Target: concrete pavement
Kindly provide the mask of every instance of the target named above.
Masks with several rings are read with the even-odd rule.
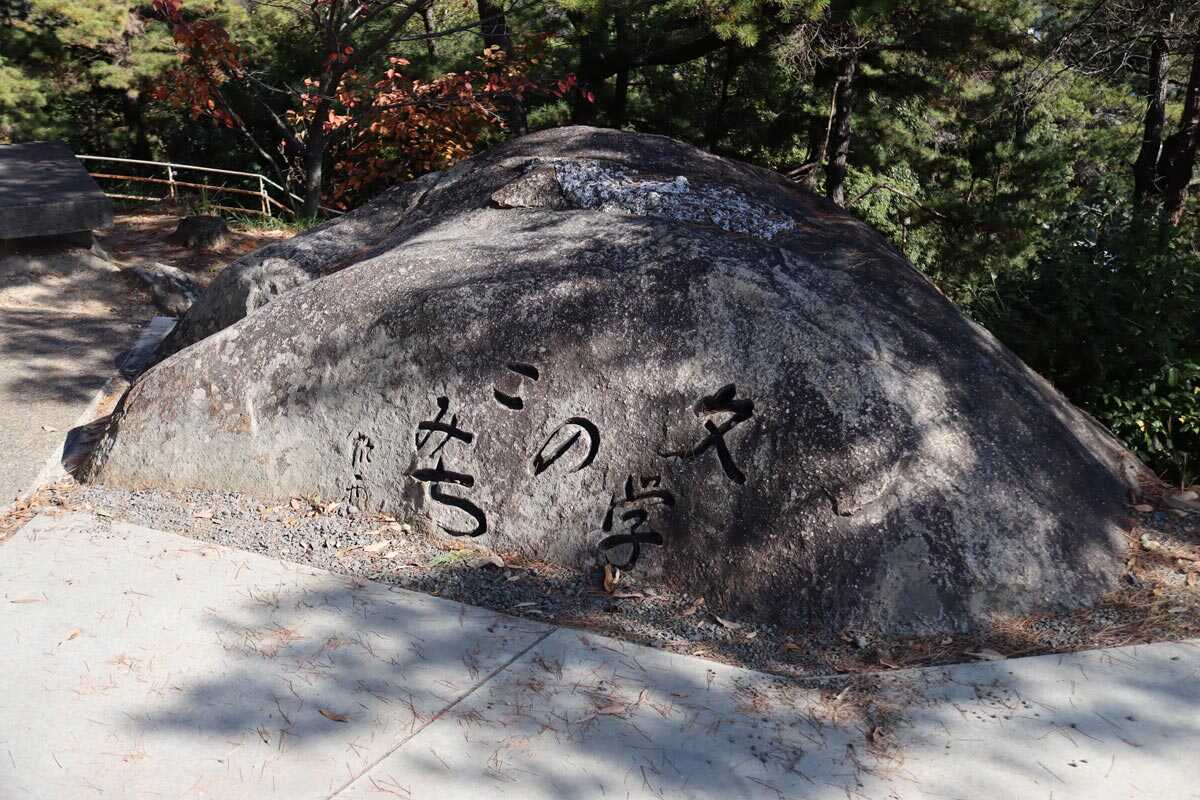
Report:
[[[262,798],[653,798],[1200,798],[1194,767],[1200,740],[1200,645],[1164,644],[893,673],[851,688],[805,689],[766,675],[504,615],[90,515],[39,516],[0,547],[0,673],[0,798]]]
[[[9,411],[0,416],[0,510],[41,483],[63,476],[60,463],[70,430],[91,420],[106,386],[115,392],[121,387],[121,369],[143,360],[174,322],[168,317],[157,317],[138,334],[138,325],[113,317],[35,307],[0,307],[0,407]]]

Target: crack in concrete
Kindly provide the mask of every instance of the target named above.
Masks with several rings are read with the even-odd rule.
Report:
[[[424,730],[437,722],[457,706],[504,671],[508,670],[512,665],[555,633],[559,632],[560,628],[556,626],[551,628],[498,667],[460,696],[431,716],[428,720],[402,739],[394,746],[359,772],[329,795],[325,800],[331,800],[344,792],[389,758],[407,743],[421,734]]]

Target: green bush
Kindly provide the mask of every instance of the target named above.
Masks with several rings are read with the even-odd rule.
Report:
[[[1028,270],[1000,275],[991,285],[965,292],[967,309],[1034,368],[1049,379],[1071,399],[1101,420],[1135,453],[1165,478],[1187,483],[1195,477],[1200,458],[1200,256],[1183,241],[1160,243],[1120,205],[1106,212],[1079,213],[1041,252]]]
[[[1099,416],[1141,459],[1178,479],[1181,485],[1189,485],[1197,476],[1196,465],[1200,460],[1200,362],[1185,361],[1164,366],[1147,385],[1125,387],[1105,394]]]

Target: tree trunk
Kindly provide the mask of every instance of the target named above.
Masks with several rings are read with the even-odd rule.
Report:
[[[327,136],[323,125],[314,125],[309,128],[303,160],[304,174],[304,200],[302,212],[303,216],[311,219],[319,216],[322,196],[323,169],[327,140]],[[324,116],[319,108],[318,116]]]
[[[857,53],[853,51],[843,57],[839,63],[834,96],[834,112],[831,124],[828,148],[829,159],[826,168],[826,196],[839,207],[845,204],[844,183],[847,172],[847,164],[851,141],[851,124],[853,97],[853,81],[857,65]]]
[[[615,128],[619,129],[624,126],[627,108],[630,71],[627,67],[616,72],[613,97],[609,107],[610,124]],[[626,17],[618,14],[614,19],[614,24],[616,35],[616,45],[619,50],[624,49],[628,43],[628,30]]]
[[[432,3],[428,3],[421,8],[420,14],[425,35],[425,41],[428,55],[431,60],[436,59],[436,46],[432,35],[434,31],[434,27],[431,13]]]
[[[1200,41],[1196,41],[1185,100],[1178,130],[1165,143],[1160,161],[1164,199],[1162,222],[1164,233],[1178,226],[1183,215],[1189,184],[1192,180],[1198,147],[1200,143]]]
[[[480,23],[480,28],[485,48],[497,47],[510,57],[513,52],[511,35],[508,27],[505,13],[502,6],[489,0],[477,0],[477,7]],[[503,110],[502,115],[509,130],[514,135],[523,135],[527,128],[527,119],[524,105],[516,96],[506,96],[503,101],[507,107]]]
[[[817,191],[818,182],[817,178],[821,165],[825,162],[832,124],[836,108],[837,86],[832,84],[833,73],[826,65],[819,65],[815,74],[813,82],[813,93],[817,94],[824,90],[829,90],[830,101],[825,114],[814,116],[810,121],[806,157],[802,182],[805,187],[813,191]]]
[[[494,3],[490,0],[477,0],[478,15],[480,20],[481,32],[485,47],[496,46],[506,53],[511,54],[512,47],[510,34],[507,25],[506,16],[501,6]]]
[[[1168,85],[1168,63],[1169,47],[1165,36],[1160,33],[1152,43],[1149,66],[1148,106],[1144,117],[1143,136],[1140,150],[1134,165],[1134,177],[1135,183],[1133,199],[1136,207],[1141,208],[1152,206],[1161,188],[1157,183],[1158,164],[1162,148],[1162,135],[1166,120],[1166,108]]]
[[[127,129],[133,132],[134,137],[130,147],[130,157],[142,160],[151,160],[151,151],[144,120],[145,99],[143,93],[134,88],[130,88],[122,91],[122,101],[123,115]]]
[[[725,49],[725,58],[723,66],[721,89],[718,101],[713,111],[710,115],[706,127],[706,146],[708,150],[714,152],[721,137],[728,128],[724,124],[731,84],[736,68],[733,48],[727,45]]]
[[[611,123],[613,127],[619,129],[624,126],[627,112],[629,78],[630,74],[628,69],[622,69],[615,77],[615,83],[613,99],[610,108]]]
[[[590,33],[585,33],[580,37],[579,50],[578,87],[571,98],[572,110],[571,120],[573,124],[594,124],[597,114],[597,104],[587,99],[587,93],[597,94],[603,79],[597,76],[599,72],[596,36]]]

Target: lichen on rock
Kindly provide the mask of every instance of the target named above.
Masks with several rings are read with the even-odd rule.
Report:
[[[684,174],[665,181],[648,178],[599,160],[585,159],[555,159],[548,161],[553,167],[561,192],[571,206],[586,209],[598,209],[608,213],[622,213],[717,226],[727,231],[745,234],[769,241],[781,233],[795,228],[794,220],[728,186],[693,185]]]

